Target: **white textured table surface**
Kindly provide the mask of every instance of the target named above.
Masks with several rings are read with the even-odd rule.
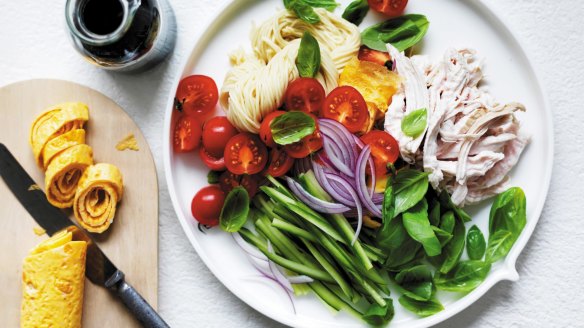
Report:
[[[582,29],[584,6],[581,0],[487,0],[499,15],[504,16],[523,44],[540,73],[554,113],[556,155],[551,188],[540,222],[517,264],[521,279],[518,283],[501,282],[475,304],[439,327],[575,327],[584,325],[584,259],[584,150],[584,33]],[[31,0],[14,1],[0,0],[0,86],[30,78],[55,78],[69,80],[89,86],[107,95],[123,107],[134,119],[145,134],[156,160],[160,187],[159,310],[172,327],[273,327],[279,325],[255,311],[235,297],[209,272],[187,240],[172,209],[163,173],[162,148],[163,114],[172,81],[180,71],[184,57],[189,55],[193,35],[205,28],[214,11],[228,0],[170,0],[178,22],[178,37],[175,53],[165,62],[151,71],[138,75],[123,75],[105,72],[86,63],[71,47],[64,25],[64,0],[39,1]]]

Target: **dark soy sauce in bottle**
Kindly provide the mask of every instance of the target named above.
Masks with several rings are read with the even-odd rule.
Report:
[[[76,49],[91,62],[101,67],[112,70],[129,71],[144,70],[163,60],[173,47],[175,40],[175,28],[174,15],[165,0],[67,0],[67,21]]]

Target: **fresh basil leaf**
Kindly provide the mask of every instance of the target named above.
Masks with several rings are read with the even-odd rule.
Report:
[[[403,223],[406,230],[411,238],[421,243],[425,251],[428,256],[438,256],[441,252],[441,245],[432,228],[428,219],[427,203],[424,197],[418,204],[407,211],[403,213]]]
[[[220,214],[220,226],[222,230],[233,233],[239,231],[246,221],[247,221],[250,209],[250,199],[248,193],[245,188],[238,186],[229,192],[226,198]]]
[[[370,306],[362,316],[363,320],[370,325],[375,326],[384,326],[388,324],[393,318],[395,313],[393,304],[393,300],[390,298],[385,298],[386,306],[383,307],[376,303]]]
[[[449,233],[453,233],[456,222],[455,221],[455,217],[452,211],[446,211],[441,217],[440,221],[439,228]]]
[[[430,316],[444,310],[443,306],[437,299],[433,299],[426,301],[419,301],[411,298],[406,295],[402,295],[399,299],[399,302],[403,307],[419,316],[424,317]]]
[[[454,267],[452,271],[447,274],[444,274],[437,272],[434,277],[434,283],[438,289],[447,291],[458,292],[470,292],[480,285],[485,279],[490,271],[491,265],[488,263],[481,261],[470,260],[468,261],[461,261]]]
[[[456,220],[452,234],[453,236],[451,240],[443,247],[442,252],[439,256],[429,258],[430,261],[437,267],[439,271],[443,273],[447,273],[455,267],[461,256],[463,252],[465,244],[465,238],[466,232],[464,224],[458,220]]]
[[[417,300],[424,301],[428,300],[432,297],[433,291],[432,273],[430,269],[427,265],[419,265],[400,271],[395,277],[396,283],[403,289],[401,292],[411,298]]]
[[[431,209],[429,213],[429,217],[430,223],[434,226],[438,226],[440,223],[440,210],[441,212],[440,204],[437,200],[433,199],[432,202]]]
[[[317,74],[320,69],[320,62],[321,58],[320,49],[318,42],[309,32],[304,32],[303,36],[301,40],[296,61],[296,65],[298,70],[301,77],[313,77]]]
[[[367,14],[369,10],[369,6],[367,0],[355,0],[349,4],[343,13],[342,18],[356,25],[360,25],[364,18]]]
[[[426,128],[427,124],[427,111],[426,107],[421,109],[415,110],[406,115],[402,120],[401,125],[401,129],[404,134],[413,138],[416,138],[422,134]]]
[[[466,245],[468,257],[472,260],[480,260],[485,254],[486,244],[485,239],[480,229],[474,224],[469,230],[467,234]]]
[[[207,175],[207,180],[209,184],[215,184],[219,183],[219,178],[221,174],[221,172],[210,170],[208,174]]]
[[[316,124],[313,118],[304,112],[296,111],[288,112],[275,118],[270,124],[270,127],[274,141],[280,145],[288,145],[299,141],[305,137],[310,135],[316,130]]]
[[[329,11],[334,11],[339,4],[334,0],[301,0],[305,3],[312,7],[319,8],[323,8]]]
[[[423,15],[413,14],[409,14],[387,20],[381,23],[373,25],[362,32],[362,43],[368,47],[380,51],[387,51],[386,44],[389,43],[400,51],[402,51],[413,46],[419,42],[427,32],[429,25],[427,18]]]
[[[486,261],[492,263],[506,256],[521,233],[526,223],[526,200],[525,195],[522,189],[517,187],[513,187],[498,195],[495,200],[491,208],[489,220],[489,238],[486,253]]]
[[[395,194],[394,196],[393,181],[393,175],[389,174],[382,204],[382,222],[388,222],[394,218],[394,210],[395,212],[394,204],[394,200]]]
[[[376,238],[378,246],[387,254],[387,258],[385,266],[391,269],[397,268],[416,259],[416,258],[421,247],[421,245],[410,237],[404,227],[401,215],[391,220],[385,221],[379,230]]]
[[[441,205],[444,210],[452,210],[457,218],[463,222],[467,222],[471,221],[471,217],[463,210],[452,202],[451,198],[447,191],[443,190],[440,194],[439,196],[439,200]]]
[[[305,0],[284,0],[284,4],[287,9],[293,11],[297,17],[306,22],[310,24],[315,24],[320,22],[320,18],[311,5],[307,4]]]
[[[439,241],[441,246],[443,247],[451,240],[453,236],[451,232],[448,232],[440,228],[433,226],[431,226],[431,227]]]
[[[394,182],[394,191],[395,195],[394,206],[394,217],[403,212],[406,211],[415,205],[423,199],[428,189],[428,173],[419,171],[414,169],[402,169],[397,172]]]

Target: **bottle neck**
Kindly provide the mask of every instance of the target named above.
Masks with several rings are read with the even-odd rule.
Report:
[[[90,30],[85,22],[87,13],[85,12],[90,2],[99,0],[67,0],[65,9],[66,11],[66,19],[68,27],[71,33],[83,43],[95,46],[102,46],[114,43],[121,39],[131,26],[134,16],[142,0],[119,0],[119,4],[122,12],[121,22],[113,31],[103,34],[96,33]],[[108,19],[106,16],[99,19]]]

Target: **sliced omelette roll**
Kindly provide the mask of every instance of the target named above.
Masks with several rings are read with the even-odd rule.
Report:
[[[72,241],[72,232],[64,231],[57,234],[35,247],[24,260],[22,279],[23,297],[21,311],[21,327],[53,327],[76,328],[81,327],[85,273],[85,264],[87,245],[85,241]]]
[[[80,103],[71,102],[61,104],[51,107],[37,117],[33,123],[31,128],[29,141],[33,150],[33,153],[38,166],[42,168],[44,163],[43,156],[43,149],[50,140],[72,130],[83,128],[84,124],[88,121],[89,113],[87,105]]]
[[[45,191],[49,202],[54,206],[61,208],[72,207],[79,181],[87,167],[93,164],[93,152],[91,147],[85,144],[79,144],[66,149],[54,156],[47,168],[45,178]]]
[[[111,164],[101,163],[88,167],[81,179],[78,186],[74,201],[73,207],[75,216],[79,224],[88,231],[92,232],[101,233],[108,229],[113,220],[115,215],[117,202],[121,200],[123,192],[123,179],[121,173],[117,167]]]
[[[65,150],[73,146],[85,143],[85,136],[86,134],[84,129],[75,129],[60,135],[48,141],[43,149],[41,158],[43,162],[43,168],[46,170],[53,157]]]

